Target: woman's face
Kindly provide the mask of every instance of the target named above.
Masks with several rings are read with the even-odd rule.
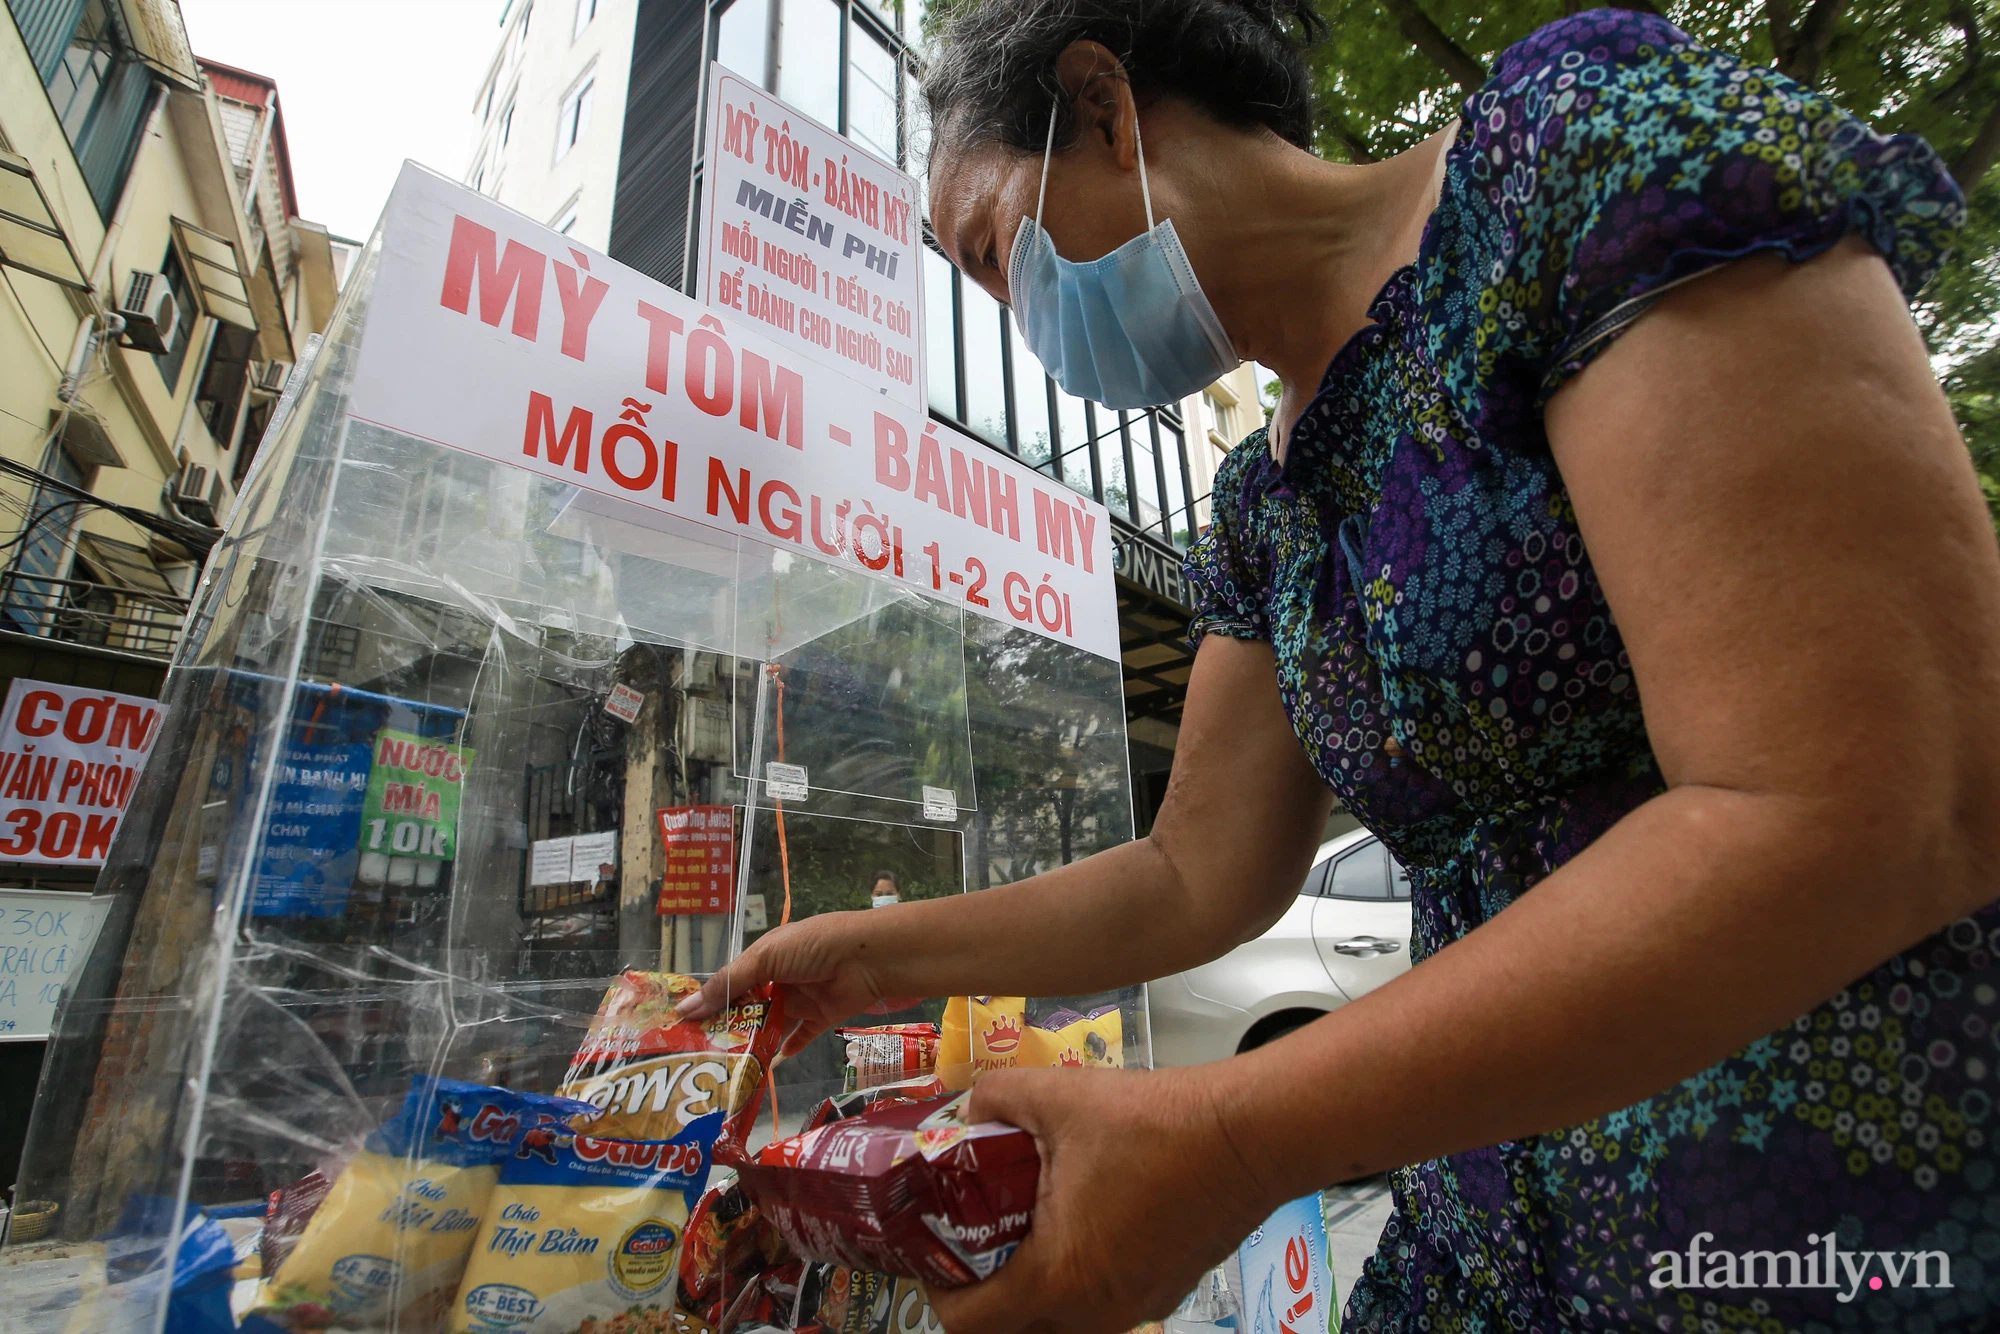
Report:
[[[933,228],[947,256],[971,279],[1002,303],[1011,301],[1006,279],[1012,248],[1023,219],[1035,216],[1042,163],[1041,153],[1024,153],[997,143],[968,150],[933,153],[930,182],[930,205]],[[1102,257],[1146,230],[1145,212],[1136,168],[1124,169],[1102,136],[1085,133],[1079,141],[1051,158],[1042,221],[1061,257],[1082,262]],[[1157,211],[1161,203],[1160,171],[1150,173]]]

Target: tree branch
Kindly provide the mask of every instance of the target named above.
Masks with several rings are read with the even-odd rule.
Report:
[[[1996,101],[1988,109],[1972,141],[1951,167],[1952,174],[1960,189],[1969,195],[2000,155],[2000,101]]]
[[[1377,161],[1377,156],[1366,141],[1336,115],[1325,118],[1324,126],[1327,132],[1345,148],[1354,163],[1365,164]]]
[[[1487,80],[1484,67],[1444,32],[1414,0],[1381,0],[1384,9],[1395,21],[1400,31],[1424,55],[1433,61],[1467,93],[1474,91]]]
[[[1796,32],[1792,7],[1788,0],[1766,0],[1766,19],[1775,62],[1780,64],[1789,57],[1796,38]]]
[[[1809,86],[1817,86],[1826,53],[1838,19],[1844,7],[1845,0],[1814,0],[1804,19],[1799,25],[1789,44],[1789,50],[1781,51],[1778,63],[1778,71]],[[1775,13],[1773,19],[1774,46],[1777,33]]]

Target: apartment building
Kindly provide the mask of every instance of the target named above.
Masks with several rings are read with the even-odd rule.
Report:
[[[464,178],[469,185],[670,285],[692,291],[698,262],[693,245],[701,190],[700,115],[711,57],[920,179],[924,171],[920,98],[924,4],[865,0],[510,0],[500,17],[493,56],[472,106],[479,136]],[[1254,373],[1247,366],[1182,404],[1141,412],[1116,412],[1062,393],[1028,351],[1005,308],[954,270],[934,245],[926,251],[926,331],[931,413],[1105,504],[1113,514],[1128,704],[1142,831],[1163,792],[1191,660],[1185,636],[1189,613],[1180,556],[1208,522],[1207,495],[1226,433],[1261,424]]]
[[[195,59],[174,0],[7,0],[0,28],[0,694],[18,678],[152,697],[158,693],[204,559],[227,519],[290,367],[330,317],[345,259],[355,249],[298,216],[278,91],[268,78]],[[10,1032],[0,1052],[0,1187],[11,1181],[44,1043]],[[95,866],[10,863],[0,856],[0,884],[20,888],[89,890]]]

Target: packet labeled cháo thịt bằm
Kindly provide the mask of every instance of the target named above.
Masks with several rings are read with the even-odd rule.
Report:
[[[723,1117],[719,1111],[698,1119],[677,1136],[664,1142],[608,1139],[579,1134],[555,1136],[507,1162],[492,1193],[446,1326],[450,1334],[565,1334],[611,1326],[631,1334],[672,1334],[679,1255],[691,1212],[705,1186]]]
[[[682,1020],[674,1005],[700,988],[700,980],[684,975],[631,970],[612,982],[558,1092],[602,1108],[603,1116],[586,1127],[594,1136],[639,1139],[670,1139],[701,1116],[720,1110],[727,1117],[717,1144],[717,1161],[737,1161],[759,1106],[767,1071],[783,1036],[782,1006],[773,987],[758,987],[732,999],[722,1012],[704,1021]]]
[[[338,1327],[426,1330],[434,1327],[458,1281],[502,1163],[513,1156],[527,1135],[593,1112],[588,1103],[418,1075],[397,1115],[368,1136],[337,1177],[246,1320],[245,1328],[278,1328],[298,1334]]]

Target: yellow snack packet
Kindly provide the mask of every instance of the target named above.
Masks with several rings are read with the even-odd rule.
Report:
[[[1117,1006],[1111,1004],[1084,1014],[1069,1010],[1060,1010],[1035,1022],[1027,1032],[1023,1065],[1042,1067],[1094,1067],[1121,1068],[1123,1064],[1123,1033],[1122,1016]]]
[[[625,1334],[676,1334],[674,1302],[679,1253],[690,1214],[706,1183],[723,1118],[719,1111],[700,1118],[672,1140],[640,1141],[562,1134],[509,1161],[501,1169],[445,1327],[449,1334],[572,1334],[614,1326]]]
[[[459,1278],[502,1163],[514,1155],[524,1140],[593,1109],[575,1101],[419,1075],[398,1114],[373,1133],[342,1170],[250,1314],[289,1331],[384,1327],[425,1330],[434,1326]]]

